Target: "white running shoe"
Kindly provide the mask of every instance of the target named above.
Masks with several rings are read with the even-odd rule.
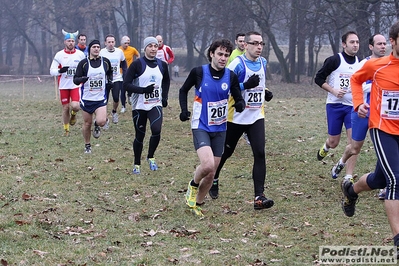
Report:
[[[109,119],[107,118],[106,122],[103,127],[104,130],[108,130],[109,128]]]
[[[251,145],[248,137],[247,133],[244,132],[242,136],[244,140],[245,140],[248,145]]]
[[[115,112],[116,113],[112,113],[112,122],[115,124],[117,124],[119,120],[118,118],[118,114]]]
[[[98,126],[94,126],[92,133],[93,137],[95,138],[99,138],[101,134],[100,126],[96,125]]]
[[[126,108],[124,107],[122,107],[120,111],[120,113],[125,113],[126,112]]]

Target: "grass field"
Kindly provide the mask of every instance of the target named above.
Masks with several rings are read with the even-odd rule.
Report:
[[[376,192],[362,193],[353,218],[344,217],[340,204],[340,180],[331,180],[330,169],[343,152],[343,142],[322,162],[316,161],[316,152],[327,136],[325,118],[325,94],[313,84],[280,84],[277,77],[268,85],[276,97],[266,105],[266,139],[267,165],[266,196],[274,199],[276,205],[269,210],[253,211],[252,153],[249,146],[241,139],[234,155],[228,160],[221,175],[219,200],[206,199],[205,217],[200,219],[190,213],[184,202],[184,193],[198,161],[193,145],[189,122],[180,122],[177,95],[179,84],[173,83],[168,107],[164,111],[164,122],[161,142],[155,156],[160,167],[159,171],[151,172],[143,158],[142,175],[131,175],[133,159],[132,144],[134,133],[130,112],[120,115],[119,124],[113,125],[96,140],[92,138],[93,154],[84,154],[84,143],[81,133],[82,119],[80,113],[69,137],[62,137],[61,108],[59,101],[55,99],[54,85],[50,79],[40,83],[32,81],[26,84],[23,101],[21,84],[0,84],[0,167],[1,179],[0,202],[0,257],[2,265],[318,265],[319,245],[391,245],[391,234],[382,202],[375,197]],[[355,172],[360,175],[374,169],[375,157],[371,142],[367,138]],[[143,155],[148,147],[147,134]]]

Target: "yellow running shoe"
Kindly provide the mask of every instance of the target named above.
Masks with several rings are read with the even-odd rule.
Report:
[[[74,114],[73,115],[71,111],[71,114],[69,123],[71,126],[75,125],[77,120],[76,113]]]
[[[205,216],[204,215],[201,208],[199,206],[195,206],[191,208],[192,213],[193,213],[198,216],[201,217]]]
[[[324,144],[317,153],[317,158],[319,161],[323,160],[327,155],[328,153],[329,152],[324,149]]]
[[[198,187],[195,187],[190,185],[191,181],[190,180],[187,191],[185,195],[186,200],[186,204],[191,208],[196,207],[196,197],[198,193]]]

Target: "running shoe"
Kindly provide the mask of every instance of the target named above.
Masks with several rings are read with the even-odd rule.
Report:
[[[150,170],[153,171],[157,171],[158,169],[158,167],[155,161],[155,158],[147,158],[147,160],[149,164]]]
[[[317,159],[320,161],[326,157],[328,153],[329,152],[324,149],[324,144],[317,153]]]
[[[386,188],[382,189],[381,188],[378,195],[378,199],[381,200],[385,200],[386,192]]]
[[[190,208],[192,212],[193,213],[198,216],[201,217],[205,216],[204,215],[202,211],[201,207],[197,206],[193,206],[195,207]]]
[[[72,126],[76,124],[77,120],[76,113],[74,114],[71,113],[69,124]]]
[[[92,152],[91,145],[85,145],[85,154],[90,154]]]
[[[261,195],[256,197],[254,201],[254,209],[257,210],[265,209],[270,208],[274,205],[274,201],[271,199],[267,199],[263,194]]]
[[[126,108],[124,107],[122,107],[120,111],[120,113],[125,113],[126,112]]]
[[[354,215],[355,211],[355,206],[357,202],[358,197],[357,195],[355,196],[354,197],[349,195],[349,189],[353,184],[354,183],[350,180],[346,180],[344,179],[341,184],[341,188],[343,193],[343,196],[341,201],[342,209],[346,216],[351,217]]]
[[[69,136],[69,130],[64,130],[64,136],[67,137]]]
[[[107,118],[106,122],[103,127],[104,130],[108,130],[109,128],[109,119]]]
[[[218,180],[214,180],[211,188],[209,191],[209,194],[212,199],[217,199],[218,197],[218,191],[219,193],[218,184]]]
[[[332,178],[334,179],[338,178],[338,177],[340,173],[344,168],[345,166],[344,164],[340,164],[339,161],[338,161],[336,165],[334,165],[331,171]]]
[[[250,145],[250,143],[247,133],[244,132],[242,136],[244,140],[245,140],[248,145]]]
[[[96,123],[93,124],[95,124],[93,130],[92,134],[94,138],[99,138],[101,134],[101,131],[100,126],[96,125]]]
[[[112,113],[112,122],[115,124],[117,124],[119,120],[118,114],[115,112],[116,113]]]
[[[135,174],[140,174],[141,173],[140,169],[140,165],[134,165],[132,173]]]
[[[196,199],[198,192],[198,187],[195,187],[190,185],[191,181],[190,180],[187,191],[185,195],[186,203],[189,207],[193,208],[196,207]]]

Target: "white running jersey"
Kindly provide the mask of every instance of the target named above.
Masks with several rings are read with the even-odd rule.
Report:
[[[71,53],[64,50],[57,52],[52,62],[50,69],[50,74],[53,76],[59,76],[58,81],[59,89],[72,89],[80,87],[73,83],[73,78],[75,74],[77,65],[81,60],[85,58],[84,52],[75,49],[75,51]],[[69,66],[67,72],[60,74],[58,71],[60,68],[65,66]]]
[[[89,78],[86,83],[83,84],[81,88],[81,99],[85,101],[102,101],[107,99],[106,94],[106,74],[104,68],[104,61],[101,57],[101,64],[98,68],[93,68],[88,62],[88,70],[87,75]]]
[[[246,58],[241,55],[233,60],[229,65],[228,68],[235,72],[234,69],[238,66],[236,65],[242,64],[245,69],[245,76],[244,80],[239,82],[246,82],[250,76],[254,74],[259,75],[260,79],[259,85],[255,88],[243,90],[241,92],[242,96],[245,101],[246,105],[244,111],[240,113],[235,111],[235,108],[231,105],[233,105],[234,101],[230,95],[229,100],[228,121],[236,124],[240,124],[245,125],[252,124],[258,120],[264,118],[264,109],[265,87],[266,82],[265,69],[263,64],[261,58],[258,58],[256,62],[250,62],[253,64],[259,65],[257,71],[254,71],[249,68],[246,63]],[[240,75],[236,73],[238,77]]]
[[[100,56],[102,56],[108,58],[111,64],[112,69],[113,73],[113,82],[119,81],[123,81],[120,65],[121,62],[125,60],[125,57],[123,52],[121,49],[117,48],[116,47],[114,51],[110,52],[105,48],[104,48],[100,50]]]
[[[351,106],[353,105],[352,100],[352,95],[350,83],[350,79],[353,73],[355,73],[361,66],[356,55],[356,60],[354,64],[348,64],[343,57],[342,53],[339,53],[340,59],[340,63],[339,67],[330,74],[328,80],[329,85],[334,88],[338,88],[342,89],[346,91],[345,95],[341,98],[338,98],[332,94],[333,93],[328,92],[326,103],[340,103]]]
[[[145,69],[142,75],[137,78],[134,82],[138,82],[137,86],[142,87],[146,87],[151,84],[155,84],[154,92],[150,93],[142,93],[144,94],[133,93],[131,97],[132,106],[132,110],[143,110],[147,111],[151,110],[154,106],[162,106],[162,88],[161,88],[163,76],[158,65],[154,68],[150,68],[146,63],[145,65]]]
[[[372,82],[370,79],[362,84],[363,93],[364,97],[364,102],[370,103],[369,98],[371,90],[371,86]],[[359,65],[359,69],[363,66],[365,62],[369,60],[372,57],[368,56],[361,61],[360,61]]]

